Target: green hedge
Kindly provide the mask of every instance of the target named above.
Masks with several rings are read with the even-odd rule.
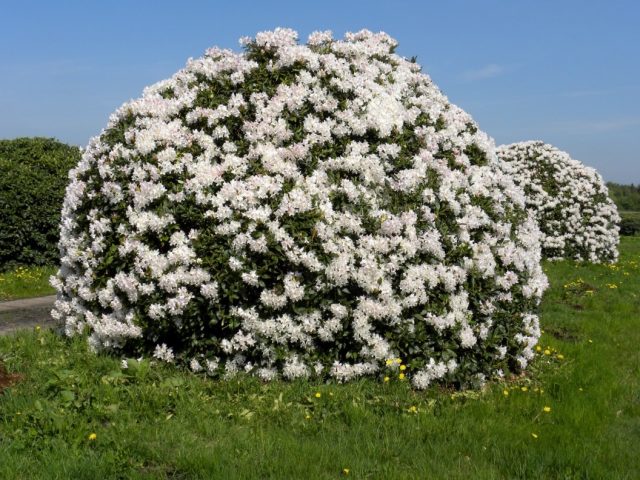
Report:
[[[20,138],[12,140],[0,140],[0,271],[4,271],[20,265],[44,265],[58,263],[58,232],[62,203],[66,186],[68,182],[68,172],[79,160],[81,153],[78,147],[70,146],[49,138]]]
[[[619,210],[630,212],[640,212],[640,185],[629,184],[629,185],[613,183],[608,181],[607,186],[611,197],[617,205]]]
[[[640,211],[626,211],[620,212],[621,219],[620,226],[620,234],[622,235],[631,236],[635,235],[640,234]]]

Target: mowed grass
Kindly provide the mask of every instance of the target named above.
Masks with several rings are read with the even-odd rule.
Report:
[[[130,360],[128,369],[122,370],[119,359],[88,354],[83,341],[67,341],[51,333],[38,330],[0,339],[0,358],[9,373],[23,377],[4,380],[15,383],[0,396],[0,479],[134,478],[213,479],[255,478],[488,479],[638,479],[640,467],[640,238],[624,238],[620,263],[608,267],[561,262],[545,265],[553,286],[544,299],[542,348],[527,377],[489,384],[483,392],[456,393],[439,389],[418,393],[394,376],[389,383],[367,380],[345,385],[298,382],[265,384],[250,378],[217,382],[169,367]]]
[[[6,301],[34,297],[50,295],[54,294],[55,290],[49,284],[49,277],[55,273],[57,269],[56,267],[19,267],[11,271],[0,273],[0,301]]]

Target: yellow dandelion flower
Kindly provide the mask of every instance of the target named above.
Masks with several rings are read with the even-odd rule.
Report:
[[[543,409],[544,412],[546,413],[550,413],[551,411],[551,407],[549,406],[545,406]]]
[[[558,354],[557,357],[559,360],[563,360],[564,359],[564,355],[560,354]]]
[[[541,346],[539,345],[536,346],[536,351],[539,352],[542,350]]]
[[[551,353],[552,352],[548,349],[545,349],[544,352],[545,355],[550,355]]]
[[[536,438],[537,440],[538,436],[537,434],[532,432],[531,435],[535,440]]]
[[[505,389],[504,391],[503,389],[503,394],[504,396],[508,396],[509,394],[509,390]]]
[[[403,361],[399,358],[396,358],[395,361],[396,364],[401,364],[402,362]]]
[[[315,395],[316,398],[321,398],[321,394],[320,392],[316,392]]]
[[[97,436],[97,434],[96,433],[92,433],[88,436],[88,440],[92,441],[96,440]]]
[[[386,361],[386,365],[388,366],[393,364],[393,360],[391,359],[387,359]]]
[[[404,365],[402,365],[398,368],[402,371],[405,371],[407,367]]]
[[[410,407],[409,407],[408,411],[411,413],[417,413],[417,408],[416,406],[412,406]]]
[[[347,468],[343,468],[342,472],[345,476],[349,475],[350,471],[351,470]]]
[[[384,382],[388,382],[390,381],[390,377],[386,376],[384,378]]]
[[[404,373],[400,373],[398,376],[399,379],[402,380],[405,378],[405,374]]]
[[[307,414],[306,416],[305,414],[305,419],[309,420],[310,418],[311,420],[311,415]]]

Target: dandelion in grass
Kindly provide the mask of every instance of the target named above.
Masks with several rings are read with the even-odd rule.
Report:
[[[97,435],[96,433],[92,433],[88,436],[88,440],[91,441],[95,441],[97,439]]]
[[[550,413],[552,409],[551,408],[550,406],[545,406],[543,409],[544,412],[546,413]]]

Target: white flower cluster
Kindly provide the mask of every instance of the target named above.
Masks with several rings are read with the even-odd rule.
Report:
[[[449,103],[418,65],[392,53],[397,43],[384,33],[358,32],[335,41],[329,32],[312,33],[308,45],[298,45],[295,31],[279,29],[244,40],[244,53],[213,48],[171,78],[146,89],[142,98],[123,105],[111,118],[107,129],[89,143],[67,189],[61,224],[62,267],[53,282],[59,294],[52,314],[65,322],[67,335],[88,334],[92,347],[149,356],[227,377],[243,370],[264,379],[320,376],[345,381],[364,375],[383,375],[388,359],[401,357],[409,367],[406,373],[418,389],[438,381],[464,387],[498,370],[524,369],[540,334],[536,311],[547,282],[540,266],[539,232],[533,218],[525,212],[523,192],[499,169],[494,144],[461,109]]]
[[[620,220],[615,203],[610,199],[606,185],[597,171],[572,158],[568,154],[540,141],[530,141],[497,147],[497,151],[504,169],[525,192],[527,207],[535,213],[542,235],[543,257],[556,260],[564,258],[595,263],[616,261],[618,257],[619,227]]]

